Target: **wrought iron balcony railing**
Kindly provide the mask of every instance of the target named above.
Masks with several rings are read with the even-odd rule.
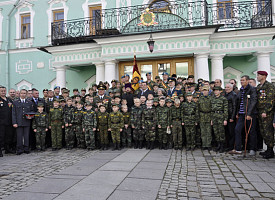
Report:
[[[272,26],[272,4],[271,0],[244,1],[245,2],[230,2],[214,4],[208,4],[207,1],[198,1],[190,2],[186,0],[179,0],[169,4],[166,8],[160,6],[142,5],[110,9],[107,9],[96,12],[93,18],[89,18],[77,19],[60,22],[56,22],[52,23],[52,45],[58,45],[74,43],[78,43],[92,41],[96,38],[105,37],[122,34],[135,34],[139,33],[165,31],[213,25],[223,25],[221,29],[229,30],[236,29],[259,28]]]

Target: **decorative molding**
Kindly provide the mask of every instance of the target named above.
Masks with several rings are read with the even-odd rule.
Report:
[[[20,74],[27,74],[31,72],[32,72],[32,61],[26,60],[21,60],[18,62],[16,62],[16,72]]]
[[[28,90],[32,89],[32,86],[33,84],[23,79],[23,80],[20,81],[20,82],[16,84],[17,90],[25,89]]]
[[[53,90],[56,85],[56,78],[55,78],[47,84],[51,85],[50,86],[50,89]]]
[[[37,69],[43,69],[45,66],[44,62],[38,62],[37,65]]]
[[[82,8],[84,13],[84,18],[90,17],[90,13],[89,8],[91,6],[102,6],[103,11],[105,9],[106,9],[107,4],[106,0],[103,0],[94,2],[90,0],[84,0],[86,1],[82,4]]]
[[[16,40],[21,40],[21,19],[20,15],[25,14],[30,14],[30,38],[33,38],[34,34],[33,35],[34,27],[34,19],[35,11],[33,9],[34,4],[30,3],[27,1],[22,1],[22,2],[18,4],[16,8],[17,8],[17,12],[15,13],[16,27]],[[24,8],[28,8],[30,10],[26,11],[20,11]],[[20,48],[20,45],[19,47],[16,48]],[[25,48],[24,46],[23,48]],[[32,43],[31,44],[32,46]],[[16,45],[17,47],[17,44]]]
[[[48,18],[48,43],[51,44],[51,24],[53,21],[53,11],[56,10],[62,10],[63,8],[64,12],[64,21],[67,21],[68,11],[69,9],[67,5],[66,4],[67,0],[50,0],[49,2],[48,0],[49,7],[46,12],[47,12]],[[54,3],[55,4],[59,4],[57,3],[62,3],[62,7],[59,7],[53,8]]]
[[[96,83],[96,75],[91,76],[88,80],[85,81],[86,85],[87,83],[86,91],[88,91],[92,84],[95,83]]]
[[[33,46],[33,44],[34,38],[28,38],[26,39],[15,39],[16,48],[20,49],[23,48],[29,48]]]

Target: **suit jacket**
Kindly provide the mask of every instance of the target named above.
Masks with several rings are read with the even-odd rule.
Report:
[[[44,99],[42,98],[38,98],[37,104],[34,100],[34,98],[31,99],[31,100],[33,104],[34,110],[34,112],[37,112],[38,111],[37,107],[38,103],[42,103],[44,106],[44,110],[46,113],[47,108],[46,110],[46,105],[47,105]]]
[[[33,104],[31,100],[27,99],[25,99],[25,103],[22,103],[20,99],[18,99],[13,102],[12,113],[12,124],[16,124],[20,127],[21,126],[31,126],[31,120],[27,119],[26,120],[25,114],[31,112],[35,111],[34,110]]]
[[[0,97],[0,125],[5,125],[5,126],[13,124],[10,122],[12,122],[11,118],[12,108],[12,102],[8,97],[7,100],[4,100],[4,99]]]
[[[142,93],[142,90],[139,90],[137,94],[137,97],[140,98],[141,96],[141,95],[144,95],[146,98],[147,99],[149,94],[154,94],[153,91],[152,91],[148,89],[144,92],[143,93],[143,94]]]
[[[256,106],[257,102],[257,97],[256,88],[252,87],[249,83],[246,87],[247,88],[241,88],[240,91],[237,96],[236,105],[237,105],[236,108],[237,109],[236,114],[238,114],[240,109],[241,95],[244,90],[243,102],[244,108],[246,113],[246,105],[247,107],[247,115],[250,116],[253,114],[257,114]],[[248,106],[247,104],[248,102]]]

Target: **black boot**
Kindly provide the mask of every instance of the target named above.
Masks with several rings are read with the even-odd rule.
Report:
[[[263,156],[267,154],[268,151],[267,150],[263,152],[258,153],[260,154],[259,155]]]
[[[139,149],[142,149],[143,147],[142,141],[139,141]]]
[[[146,144],[146,149],[150,149],[150,142],[147,141]]]
[[[117,150],[121,150],[121,147],[119,142],[117,145]]]
[[[215,152],[218,152],[220,150],[221,146],[221,144],[219,142],[218,145],[215,149]]]
[[[159,143],[159,149],[163,149],[163,143]]]
[[[164,150],[167,150],[168,148],[168,144],[166,143],[162,144],[164,145]]]
[[[138,147],[138,141],[133,142],[135,143],[134,149],[137,149]]]
[[[265,159],[275,158],[274,157],[274,153],[273,148],[269,147],[267,149],[267,153],[262,157]]]
[[[223,153],[224,151],[224,144],[222,143],[220,143],[220,146],[219,153]]]
[[[150,150],[153,150],[154,148],[154,142],[152,142],[154,141],[150,142]]]
[[[113,143],[113,146],[112,151],[116,150],[116,143]]]
[[[3,157],[3,154],[1,148],[0,149],[0,157]]]

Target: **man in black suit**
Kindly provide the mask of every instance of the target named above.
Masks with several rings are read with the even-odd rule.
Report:
[[[30,100],[26,98],[27,94],[27,90],[23,89],[21,90],[20,91],[20,98],[18,99],[13,102],[12,115],[12,123],[14,128],[16,128],[17,138],[17,155],[19,155],[23,153],[24,152],[28,154],[29,152],[29,135],[31,123],[31,120],[26,118],[26,114],[30,112],[33,112],[33,104]]]
[[[4,146],[5,137],[7,136],[9,130],[11,130],[12,123],[11,122],[11,111],[12,103],[10,99],[6,97],[6,89],[4,86],[0,86],[0,157],[3,157],[2,150],[2,149]],[[7,149],[6,150],[7,152]]]
[[[148,82],[142,81],[144,82],[140,83],[140,86],[139,91],[137,95],[137,96],[139,99],[142,95],[146,97],[147,100],[149,94],[153,94],[153,91],[149,90],[147,83]]]

